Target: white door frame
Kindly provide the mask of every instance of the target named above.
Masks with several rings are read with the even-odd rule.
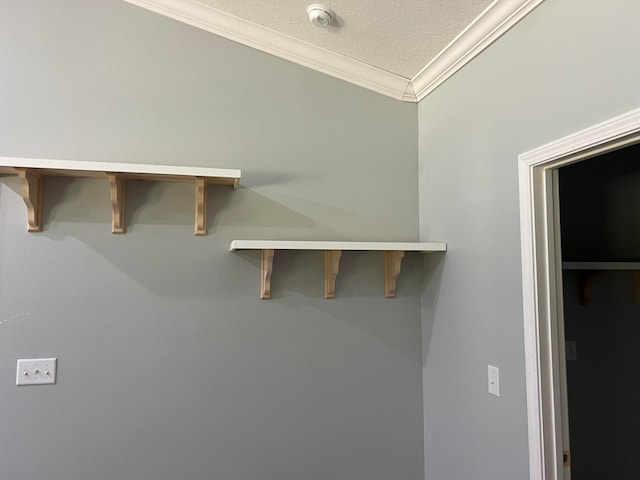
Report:
[[[520,204],[525,356],[530,480],[563,480],[563,424],[561,403],[560,376],[563,372],[559,359],[563,357],[562,332],[558,331],[559,308],[563,305],[558,293],[561,280],[561,265],[557,242],[558,235],[557,202],[553,200],[558,168],[591,157],[640,141],[640,108],[634,110],[522,154],[518,158]]]

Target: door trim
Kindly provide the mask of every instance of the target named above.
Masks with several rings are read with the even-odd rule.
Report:
[[[640,108],[639,108],[518,155],[520,207],[524,329],[527,408],[529,447],[530,480],[563,480],[563,423],[559,384],[559,358],[561,354],[558,330],[558,308],[562,305],[557,286],[561,280],[560,255],[556,255],[557,227],[554,212],[554,176],[560,167],[614,150],[640,141]]]

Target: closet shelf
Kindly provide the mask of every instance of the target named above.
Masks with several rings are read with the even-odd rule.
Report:
[[[593,284],[596,278],[606,271],[628,271],[632,273],[633,291],[633,300],[636,305],[640,304],[640,262],[563,262],[563,270],[580,271],[584,274],[581,282],[580,301],[580,305],[588,305],[592,298],[592,294]]]
[[[193,182],[195,189],[195,235],[205,235],[207,230],[206,221],[207,186],[211,184],[229,185],[236,188],[241,177],[241,170],[211,168],[140,164],[135,164],[104,162],[86,162],[66,160],[7,157],[0,157],[0,175],[17,175],[22,181],[22,196],[27,207],[28,219],[28,232],[38,232],[42,230],[42,203],[43,177],[48,176],[81,177],[86,178],[101,178],[109,180],[112,211],[112,233],[125,233],[125,180],[142,180],[184,182]]]
[[[640,262],[563,262],[563,270],[591,270],[596,271],[600,270],[607,271],[619,270],[626,271],[640,270]]]
[[[343,251],[384,251],[384,270],[385,298],[391,298],[395,296],[397,278],[401,270],[401,262],[406,252],[418,252],[422,253],[445,252],[447,248],[446,243],[380,242],[308,241],[247,240],[232,240],[229,251],[244,250],[261,250],[261,299],[271,299],[271,279],[273,268],[273,258],[276,250],[288,250],[325,251],[325,271],[324,294],[325,298],[335,298],[335,283],[339,268],[339,261]]]

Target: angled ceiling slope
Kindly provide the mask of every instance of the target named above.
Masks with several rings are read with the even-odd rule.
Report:
[[[425,66],[411,77],[392,72],[388,70],[289,35],[214,7],[202,0],[124,0],[130,3],[245,45],[400,100],[411,102],[420,101],[540,4],[544,0],[494,0],[476,17],[469,23],[445,46],[431,58],[419,59]],[[362,1],[362,9],[367,8],[368,2]]]

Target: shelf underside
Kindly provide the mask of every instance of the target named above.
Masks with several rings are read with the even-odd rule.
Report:
[[[633,301],[636,305],[640,304],[640,262],[563,262],[563,270],[569,271],[573,271],[581,275],[580,302],[581,305],[588,305],[591,301],[593,294],[593,287],[595,280],[608,271],[626,271],[631,273],[631,277],[633,293]]]
[[[339,262],[343,251],[384,251],[384,270],[385,298],[394,298],[396,291],[396,282],[401,270],[401,263],[406,251],[426,253],[446,251],[446,243],[384,242],[356,242],[322,241],[284,241],[262,240],[232,240],[230,247],[230,251],[241,250],[261,250],[261,299],[271,299],[271,279],[273,271],[273,258],[277,250],[291,250],[324,251],[325,259],[325,270],[324,293],[325,298],[335,298],[335,284],[339,269]]]
[[[44,176],[56,176],[105,179],[109,181],[112,212],[112,233],[125,233],[125,218],[126,180],[190,182],[195,186],[195,225],[194,230],[196,235],[205,235],[207,230],[206,223],[207,188],[209,184],[229,185],[235,188],[241,177],[241,170],[210,168],[100,162],[83,162],[67,160],[18,158],[13,157],[0,157],[0,175],[16,175],[22,180],[22,195],[27,208],[28,232],[38,232],[42,230],[42,204]]]

